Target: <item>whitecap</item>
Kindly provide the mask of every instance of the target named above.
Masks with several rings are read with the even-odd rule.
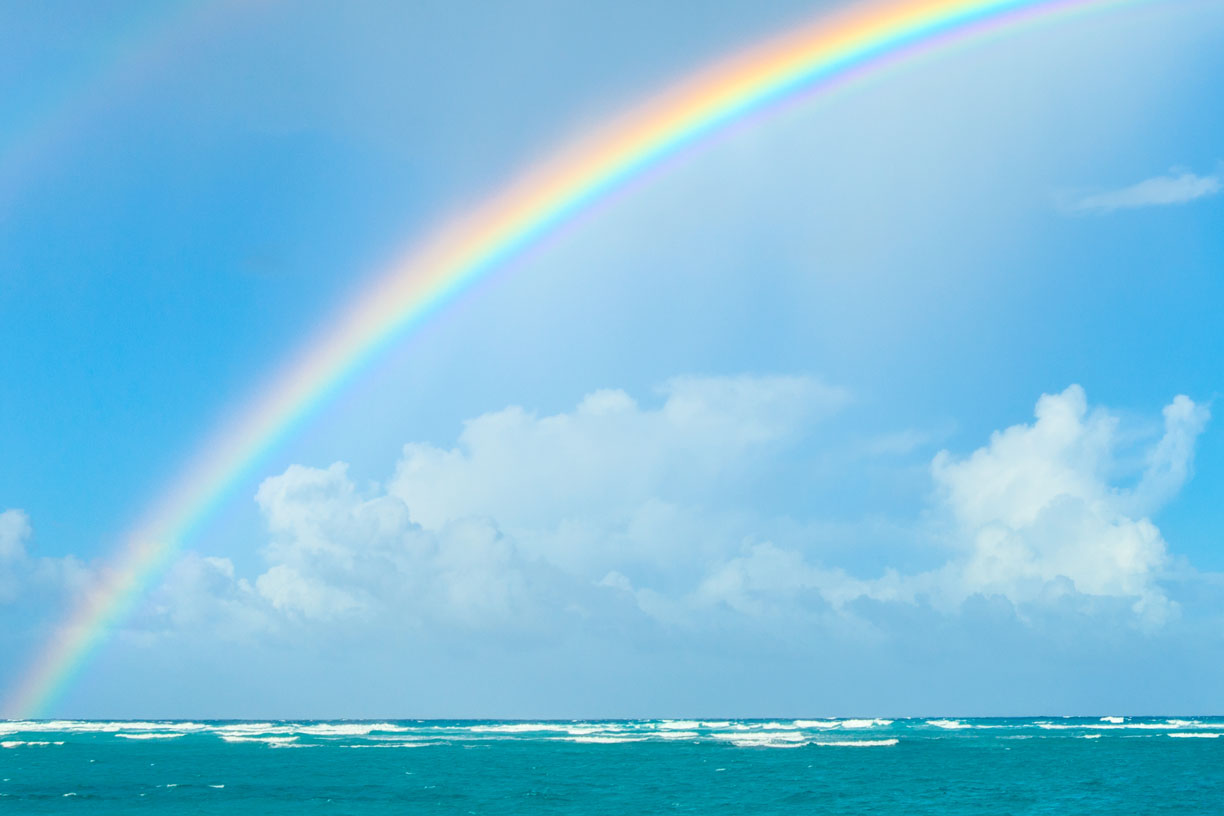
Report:
[[[131,739],[136,740],[159,739],[169,739],[183,737],[186,733],[178,732],[159,732],[137,733],[125,733],[119,732],[114,735],[118,738]]]
[[[787,732],[776,732],[725,733],[712,735],[717,739],[728,741],[738,747],[801,747],[807,744],[808,738],[802,734],[793,731]]]
[[[38,746],[63,745],[64,741],[57,741],[34,740],[30,741],[6,741],[0,742],[0,748],[11,749],[26,746]]]
[[[890,739],[872,740],[846,740],[824,741],[815,741],[810,744],[820,746],[851,747],[880,747],[893,746],[898,744],[899,740],[895,738]]]
[[[408,729],[388,723],[321,723],[319,724],[303,725],[292,727],[293,732],[313,736],[365,736],[375,731],[382,732],[402,732]]]
[[[1099,719],[1103,722],[1114,724],[1120,724],[1124,722],[1126,718],[1119,716],[1104,716]]]
[[[665,720],[657,722],[657,728],[664,730],[690,730],[702,727],[701,723],[697,721],[687,720]]]
[[[888,727],[894,722],[891,720],[875,718],[876,719],[848,719],[839,721],[840,727],[847,729],[863,729],[877,727]]]
[[[566,726],[555,723],[507,723],[503,724],[459,726],[459,730],[464,730],[476,733],[512,733],[553,732],[566,731]]]
[[[948,730],[959,730],[973,727],[960,721],[951,719],[934,719],[926,721],[926,724],[932,726]]]
[[[11,721],[5,724],[6,731],[13,732],[38,733],[58,732],[63,733],[111,733],[121,731],[129,732],[144,731],[195,731],[208,729],[207,725],[191,722],[147,721],[99,721],[54,720],[50,721]]]
[[[794,721],[789,722],[769,721],[758,721],[754,722],[738,722],[729,724],[728,730],[743,732],[777,731],[780,730],[799,730],[800,726]]]
[[[1038,727],[1045,730],[1092,730],[1096,731],[1115,730],[1166,730],[1170,728],[1197,727],[1195,723],[1188,721],[1175,721],[1171,720],[1163,722],[1132,722],[1118,724],[1114,723],[1096,722],[1077,724],[1069,724],[1041,722],[1034,723]]]
[[[277,745],[294,742],[299,738],[296,736],[252,736],[228,734],[221,734],[220,736],[224,741],[232,743],[246,743],[255,742],[264,743],[270,745]]]
[[[795,726],[799,728],[806,728],[829,729],[838,727],[839,722],[835,720],[804,720],[800,719],[794,721]]]
[[[293,726],[285,724],[261,723],[233,723],[214,727],[210,730],[223,737],[227,735],[238,736],[254,736],[285,735],[293,733]]]
[[[1218,738],[1223,735],[1219,732],[1183,732],[1181,733],[1169,733],[1167,736],[1177,738]]]
[[[568,734],[576,736],[581,736],[600,733],[617,732],[624,730],[619,728],[593,725],[585,725],[581,726],[576,726],[566,727],[562,729]]]

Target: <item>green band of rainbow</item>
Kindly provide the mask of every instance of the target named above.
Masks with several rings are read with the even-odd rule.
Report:
[[[473,212],[449,224],[370,287],[230,425],[213,438],[180,479],[140,523],[96,587],[49,640],[8,700],[9,716],[35,716],[47,712],[93,652],[162,573],[191,531],[270,449],[371,358],[492,271],[595,202],[663,160],[735,122],[803,92],[815,91],[925,51],[1026,24],[1135,1],[1131,0],[897,0],[852,8],[767,42],[700,73],[529,172]]]

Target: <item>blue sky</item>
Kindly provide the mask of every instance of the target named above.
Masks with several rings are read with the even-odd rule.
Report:
[[[573,716],[805,714],[1182,713],[1220,710],[1224,440],[1218,426],[1224,283],[1224,121],[1217,103],[1224,13],[1206,0],[1170,0],[1034,29],[916,62],[736,129],[606,203],[474,291],[381,358],[263,461],[189,543],[186,554],[98,655],[54,713],[98,716]],[[0,641],[0,683],[10,684],[137,518],[210,433],[396,254],[552,148],[706,62],[840,3],[539,3],[263,4],[195,18],[164,42],[161,4],[2,10],[0,29],[21,34],[1,58],[0,275]]]

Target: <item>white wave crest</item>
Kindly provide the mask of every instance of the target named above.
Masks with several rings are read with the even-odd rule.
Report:
[[[932,726],[948,730],[958,730],[973,727],[960,721],[951,719],[933,719],[926,721],[926,724]]]
[[[848,719],[839,721],[840,727],[846,729],[864,729],[878,727],[885,727],[890,726],[893,722],[892,720],[875,718],[877,719]]]
[[[44,721],[16,720],[0,724],[0,732],[8,734],[15,733],[100,733],[152,731],[196,731],[209,729],[209,725],[191,722],[119,721],[93,721],[59,720]]]
[[[29,746],[33,747],[52,746],[50,745],[60,746],[65,745],[64,741],[56,741],[34,740],[32,741],[8,741],[0,742],[0,748],[8,749]]]
[[[884,747],[897,745],[900,741],[896,738],[873,740],[843,740],[815,741],[810,744],[820,746],[847,747]]]
[[[1169,733],[1167,736],[1177,738],[1220,738],[1223,734],[1219,732],[1182,732],[1180,733]]]
[[[338,736],[364,736],[376,731],[380,732],[401,733],[408,729],[388,723],[321,723],[319,724],[303,725],[291,727],[293,731],[300,734],[325,737]]]
[[[773,732],[762,731],[760,732],[721,733],[712,734],[714,738],[726,741],[737,747],[788,748],[802,747],[807,744],[808,738],[802,734],[793,731]]]
[[[299,739],[297,735],[283,736],[252,736],[229,734],[220,734],[221,738],[225,741],[231,743],[263,743],[272,746],[295,742]]]
[[[1095,731],[1114,730],[1167,730],[1171,728],[1197,728],[1212,727],[1212,725],[1195,720],[1186,720],[1170,719],[1159,722],[1125,722],[1121,723],[1103,722],[1077,723],[1054,723],[1039,721],[1033,724],[1044,730],[1091,730]]]
[[[566,731],[566,726],[556,723],[506,723],[503,724],[460,726],[458,730],[464,730],[475,733],[521,733]]]

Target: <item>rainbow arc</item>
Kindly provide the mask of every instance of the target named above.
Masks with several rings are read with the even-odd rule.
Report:
[[[167,567],[191,533],[211,513],[233,484],[248,476],[268,450],[280,442],[359,369],[470,288],[557,228],[635,177],[728,126],[802,94],[820,94],[846,82],[927,53],[991,35],[1141,0],[897,0],[852,6],[760,44],[697,73],[531,169],[469,213],[449,223],[379,277],[306,346],[232,422],[208,439],[195,460],[132,530],[96,588],[78,606],[33,661],[8,699],[8,716],[27,717],[47,713],[95,651]]]

